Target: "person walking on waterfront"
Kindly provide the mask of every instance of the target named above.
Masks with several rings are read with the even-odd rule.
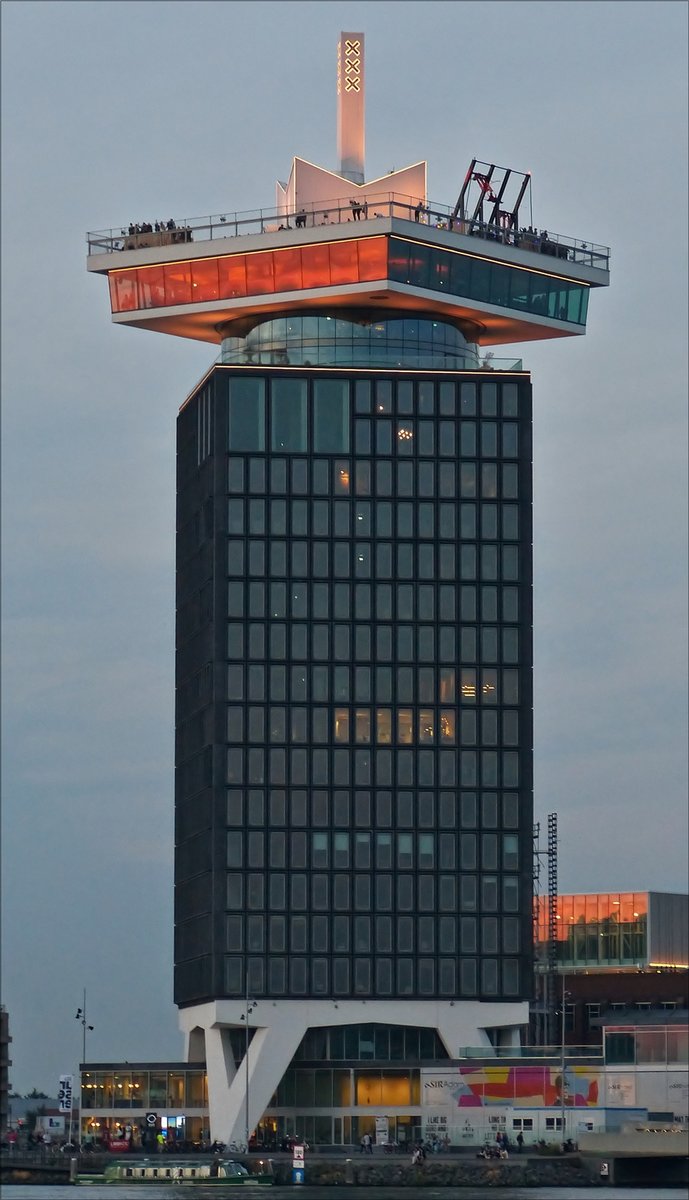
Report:
[[[518,1153],[522,1153],[524,1141],[523,1133],[520,1131],[517,1136],[516,1140],[518,1149]]]

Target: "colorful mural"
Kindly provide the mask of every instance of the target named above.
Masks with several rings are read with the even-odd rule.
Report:
[[[559,1107],[562,1103],[562,1073],[558,1067],[544,1066],[505,1065],[501,1066],[459,1067],[446,1072],[422,1072],[422,1101],[424,1105],[461,1108],[493,1106],[530,1107]],[[601,1095],[601,1071],[585,1066],[568,1066],[564,1075],[564,1103],[566,1107],[594,1107],[599,1104]]]

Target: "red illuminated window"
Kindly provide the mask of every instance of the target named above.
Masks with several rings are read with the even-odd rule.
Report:
[[[190,303],[192,298],[191,279],[191,268],[189,263],[182,264],[168,264],[163,267],[165,282],[165,302],[169,305]]]
[[[218,275],[219,297],[224,298],[242,297],[247,295],[245,255],[235,255],[219,258],[218,263]]]
[[[297,290],[302,287],[301,252],[299,248],[275,251],[273,255],[274,267],[275,292]]]
[[[354,282],[358,279],[358,264],[357,243],[353,241],[334,243],[329,247],[330,257],[330,272],[332,285]]]
[[[328,246],[315,245],[302,248],[302,276],[304,288],[313,288],[326,287],[330,285],[330,269]]]
[[[359,277],[360,281],[384,280],[387,276],[387,258],[386,249],[387,243],[385,238],[367,238],[361,240],[358,244],[359,270]]]
[[[198,302],[215,300],[219,297],[218,276],[218,259],[210,259],[191,263],[192,300]]]
[[[137,279],[138,272],[134,271],[130,272],[123,271],[110,274],[108,279],[110,291],[111,305],[111,312],[119,312],[136,310],[139,306],[138,296]]]
[[[139,288],[139,302],[141,308],[155,308],[166,305],[164,273],[162,267],[149,267],[140,269],[137,273]]]
[[[246,255],[246,265],[247,279],[246,283],[248,295],[263,294],[274,292],[273,265],[273,252]]]

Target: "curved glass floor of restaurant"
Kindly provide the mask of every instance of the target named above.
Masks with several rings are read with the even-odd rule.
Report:
[[[369,367],[439,370],[474,370],[482,366],[478,348],[455,326],[441,321],[422,319],[377,320],[366,324],[329,316],[289,316],[259,323],[243,337],[227,337],[222,341],[220,362],[226,365]]]

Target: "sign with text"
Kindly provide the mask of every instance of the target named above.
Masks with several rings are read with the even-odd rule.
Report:
[[[58,1097],[60,1113],[71,1113],[73,1104],[73,1075],[61,1075],[59,1080]]]

